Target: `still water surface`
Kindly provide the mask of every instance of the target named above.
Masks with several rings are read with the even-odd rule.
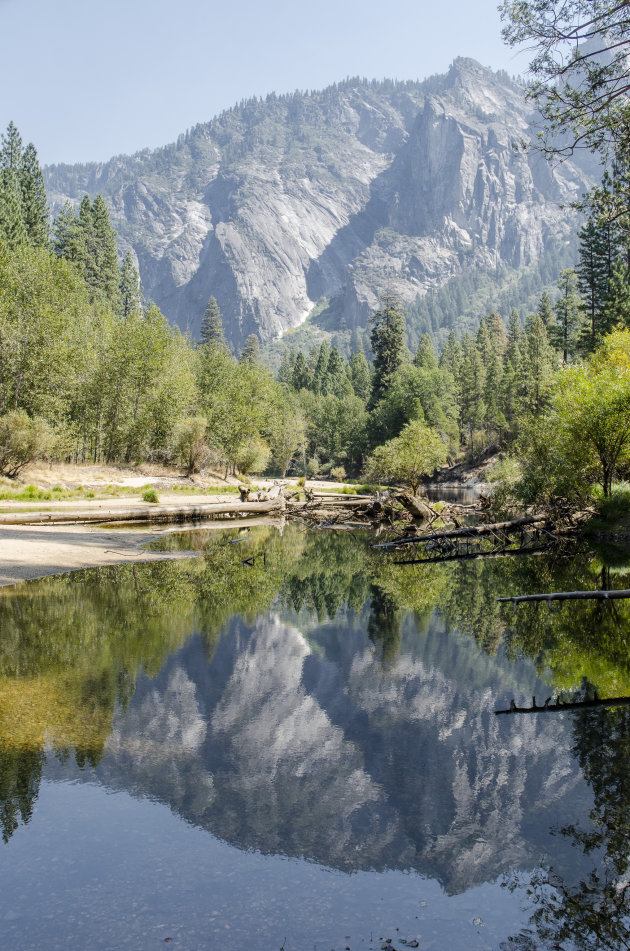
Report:
[[[623,709],[527,716],[495,716],[493,710],[589,683],[604,696],[630,695],[629,602],[574,602],[552,613],[544,606],[499,607],[497,595],[578,588],[630,587],[630,570],[623,557],[592,552],[397,568],[391,557],[370,550],[367,536],[313,533],[291,526],[167,535],[161,544],[204,553],[198,558],[84,571],[0,590],[0,918],[5,946],[12,949],[313,949],[408,948],[498,951],[505,948],[627,948],[630,814],[630,715]]]

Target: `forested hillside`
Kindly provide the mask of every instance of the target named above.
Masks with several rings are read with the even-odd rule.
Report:
[[[553,169],[537,154],[514,146],[530,133],[535,117],[522,86],[467,59],[457,59],[447,74],[419,82],[348,80],[319,92],[266,97],[241,103],[210,122],[195,126],[170,146],[85,166],[55,166],[44,170],[48,192],[55,212],[69,199],[77,209],[84,195],[103,195],[121,240],[121,251],[132,250],[145,292],[171,321],[197,339],[207,300],[214,295],[222,312],[227,342],[237,351],[252,332],[263,346],[311,317],[314,331],[300,336],[309,346],[319,336],[337,335],[336,344],[350,357],[352,331],[368,346],[368,320],[383,293],[395,293],[409,313],[410,346],[415,349],[423,332],[430,331],[440,344],[463,316],[474,331],[483,307],[471,315],[467,283],[495,285],[501,299],[482,303],[499,308],[508,289],[517,290],[508,302],[526,316],[533,298],[556,281],[560,268],[574,264],[575,215],[570,206],[589,186],[591,179],[572,162]],[[461,277],[465,301],[444,308],[435,294]],[[518,272],[525,267],[532,276],[540,262],[546,262],[535,288],[518,290]]]

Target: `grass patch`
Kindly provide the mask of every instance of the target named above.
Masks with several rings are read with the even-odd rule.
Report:
[[[593,492],[598,515],[589,521],[585,527],[588,532],[603,531],[625,531],[630,530],[630,483],[626,482],[614,483],[609,497],[604,498],[602,493],[601,486],[594,487]]]
[[[149,503],[158,503],[159,501],[158,495],[155,489],[151,487],[147,487],[142,493],[142,501]]]

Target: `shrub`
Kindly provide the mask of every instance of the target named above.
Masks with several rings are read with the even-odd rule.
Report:
[[[38,417],[31,419],[24,410],[15,410],[0,418],[0,473],[13,479],[28,464],[46,455],[52,443],[52,435],[46,422]]]
[[[236,455],[236,466],[239,472],[244,473],[260,473],[267,467],[271,453],[267,443],[259,437],[253,437],[248,443],[241,447]]]
[[[149,503],[158,503],[159,499],[156,490],[153,488],[146,488],[142,493],[142,501]]]
[[[201,416],[195,416],[181,421],[176,428],[174,438],[174,450],[176,459],[184,468],[187,476],[199,471],[208,460],[211,452],[206,440],[207,424],[205,417]]]
[[[331,475],[334,480],[339,482],[343,482],[346,477],[346,471],[343,466],[339,466],[331,469]]]

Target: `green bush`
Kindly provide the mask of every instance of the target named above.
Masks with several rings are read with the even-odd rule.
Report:
[[[597,485],[595,493],[599,516],[607,522],[616,522],[630,515],[630,483],[626,482],[621,482],[613,484],[609,497],[603,497],[603,493],[601,487]]]
[[[142,500],[148,503],[158,503],[159,499],[156,490],[153,488],[146,488],[142,493]]]
[[[343,466],[339,466],[331,469],[331,476],[335,481],[342,482],[346,479],[346,471]]]
[[[211,452],[206,440],[207,422],[204,416],[195,416],[183,420],[177,425],[174,436],[174,450],[176,459],[184,468],[187,476],[199,471],[208,460]]]
[[[31,419],[24,410],[15,410],[0,418],[0,473],[14,479],[22,469],[32,462],[46,455],[50,448],[52,441],[52,435],[46,422],[38,417]]]

